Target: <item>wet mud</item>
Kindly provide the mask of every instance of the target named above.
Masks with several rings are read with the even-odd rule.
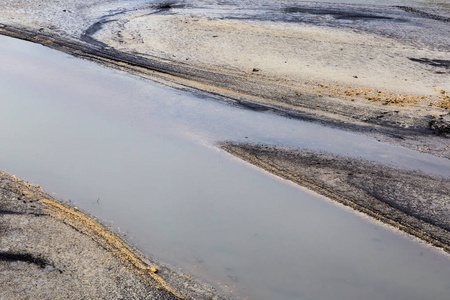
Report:
[[[81,40],[93,45],[95,45],[103,48],[107,47],[107,44],[101,42],[92,37],[95,33],[103,28],[103,25],[113,21],[115,20],[102,20],[100,21],[95,23],[91,26],[80,36]]]
[[[393,17],[374,14],[367,13],[363,11],[348,12],[348,9],[323,9],[315,8],[293,7],[289,7],[285,9],[284,8],[284,12],[290,14],[295,13],[317,15],[329,15],[336,19],[349,20],[394,20]]]
[[[17,261],[35,264],[41,268],[44,268],[51,265],[47,260],[40,257],[37,257],[32,255],[28,253],[15,253],[4,251],[6,252],[0,251],[0,261],[9,262],[19,262]]]
[[[409,104],[408,99],[416,95],[398,95],[374,89],[373,93],[386,93],[386,97],[364,94],[358,86],[340,86],[341,92],[327,83],[305,82],[267,75],[267,71],[255,65],[247,71],[192,63],[190,59],[182,60],[139,51],[133,47],[143,42],[146,34],[137,31],[132,41],[122,37],[128,32],[122,26],[135,19],[158,14],[168,14],[182,17],[189,14],[197,22],[196,14],[211,14],[210,20],[240,19],[244,22],[264,21],[279,22],[297,22],[322,26],[348,28],[390,37],[409,43],[423,42],[418,49],[424,46],[448,51],[447,34],[441,20],[433,19],[429,22],[426,16],[417,16],[416,11],[402,7],[363,6],[359,5],[301,3],[296,5],[267,6],[263,2],[250,9],[232,1],[217,5],[226,12],[217,13],[215,8],[207,5],[172,1],[154,4],[110,10],[102,16],[96,17],[95,21],[85,26],[78,36],[67,36],[59,31],[42,28],[37,30],[16,25],[0,24],[0,34],[6,35],[42,44],[48,47],[155,80],[186,90],[207,94],[220,100],[254,110],[269,111],[291,118],[319,122],[323,124],[363,133],[386,135],[387,139],[406,147],[416,149],[419,144],[437,144],[431,147],[433,154],[441,156],[447,154],[439,150],[447,143],[448,114],[446,99],[438,93],[430,98],[417,95],[417,102],[424,102],[419,108]],[[448,60],[436,58],[423,58],[409,57],[409,60],[432,69],[434,74],[444,74],[448,69]],[[116,36],[101,39],[101,33],[109,26],[117,26]],[[368,25],[371,21],[382,22],[399,21],[397,25]],[[111,39],[117,39],[124,48],[113,45]],[[354,73],[353,78],[360,80],[361,75]],[[417,28],[421,28],[420,37],[416,36]],[[414,73],[422,71],[419,67]]]
[[[442,16],[440,15],[427,12],[424,11],[416,8],[405,6],[395,6],[398,8],[411,13],[416,14],[422,17],[443,22],[450,22],[450,17]]]
[[[450,212],[450,179],[445,177],[433,176],[417,171],[405,170],[386,165],[328,154],[298,149],[293,149],[264,145],[225,143],[221,148],[267,171],[305,187],[401,230],[413,235],[447,251],[450,252],[450,220],[448,216]]]
[[[82,58],[147,78],[256,111],[269,111],[286,117],[317,122],[330,126],[385,138],[391,143],[415,149],[425,143],[430,145],[430,153],[449,158],[450,154],[439,149],[447,146],[450,132],[450,114],[446,109],[446,92],[437,95],[444,105],[415,108],[390,106],[391,102],[404,101],[402,97],[379,101],[373,96],[356,89],[343,90],[344,96],[326,84],[303,89],[288,80],[276,80],[263,75],[265,71],[256,65],[246,72],[201,66],[164,57],[131,51],[114,49],[107,41],[95,38],[106,26],[117,23],[126,10],[116,14],[106,14],[96,19],[75,34],[63,34],[57,30],[49,30],[51,26],[37,29],[32,26],[13,24],[0,24],[0,34],[34,42]],[[387,166],[320,153],[256,145],[229,144],[222,145],[225,150],[270,172],[299,184],[422,239],[450,253],[448,178],[434,177],[417,172],[406,171]],[[0,206],[2,241],[13,231],[4,218],[13,217],[28,218],[26,222],[41,220],[55,222],[57,228],[67,224],[64,230],[75,230],[84,240],[79,245],[95,244],[97,248],[89,248],[103,264],[92,264],[93,268],[104,272],[95,286],[108,288],[109,293],[128,293],[142,297],[151,294],[157,299],[176,299],[188,294],[183,288],[197,285],[170,269],[160,265],[156,276],[152,265],[134,249],[124,246],[123,241],[114,238],[114,243],[106,243],[111,233],[101,225],[85,222],[76,209],[51,198],[52,203],[40,200],[50,196],[20,194],[29,187],[4,175],[7,184],[20,184],[12,193],[5,187],[5,201],[14,205]],[[397,39],[410,45],[448,52],[448,37],[445,30],[449,18],[405,7],[389,8],[374,7],[364,8],[331,4],[319,7],[310,4],[283,7],[269,14],[262,9],[257,13],[220,16],[216,19],[299,23],[350,29]],[[80,272],[75,265],[90,266],[91,260],[80,262],[81,256],[62,258],[75,261],[68,268],[58,255],[49,252],[48,248],[40,248],[30,251],[28,246],[12,240],[10,249],[0,252],[0,274],[6,274],[15,268],[17,263],[33,265],[46,271],[61,270],[64,275]],[[153,14],[177,14],[187,6],[177,2],[168,2],[142,10],[135,18]],[[406,59],[440,72],[449,68],[449,60],[417,56]],[[104,291],[84,290],[84,286],[91,278],[85,278],[62,291],[56,289],[54,293],[72,293],[79,296],[105,296]],[[193,288],[196,299],[219,299],[216,293],[206,288],[200,291]],[[3,295],[12,296],[17,288],[6,283]],[[76,274],[56,281],[55,286],[60,286],[62,282],[71,281]],[[174,286],[175,294],[157,279],[162,277],[168,286]],[[116,252],[120,253],[112,262],[105,257]],[[25,276],[26,272],[22,273],[14,271],[15,276]],[[121,282],[134,282],[124,287]],[[32,284],[24,280],[22,287]],[[33,207],[22,199],[34,202]],[[356,80],[361,74],[351,74]],[[120,249],[114,248],[117,241]],[[121,253],[122,245],[126,251]]]
[[[0,298],[5,299],[43,298],[62,299],[112,299],[224,299],[216,291],[202,283],[164,265],[150,260],[127,243],[111,229],[67,203],[62,202],[43,192],[41,188],[27,183],[5,173],[0,172],[0,239],[1,243],[0,256]]]
[[[278,114],[303,120],[320,122],[326,125],[348,129],[361,132],[378,132],[392,136],[415,137],[426,136],[435,133],[443,133],[428,126],[434,118],[433,113],[425,111],[406,111],[401,115],[391,113],[395,108],[375,106],[360,105],[356,102],[337,100],[331,93],[323,95],[312,92],[305,92],[300,94],[275,81],[256,76],[250,76],[233,73],[209,70],[190,65],[164,60],[157,57],[144,56],[118,51],[109,47],[103,47],[101,43],[86,43],[82,41],[72,40],[15,27],[3,25],[0,29],[0,34],[35,42],[54,49],[68,53],[77,57],[88,59],[113,67],[154,79],[176,84],[183,89],[204,92],[244,107],[260,110],[270,110]]]
[[[412,61],[424,64],[429,65],[433,67],[443,68],[446,69],[450,69],[450,60],[431,59],[427,58],[408,58]]]

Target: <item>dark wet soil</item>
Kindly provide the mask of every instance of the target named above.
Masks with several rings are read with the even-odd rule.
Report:
[[[97,221],[83,214],[77,209],[64,204],[61,210],[56,209],[60,202],[36,187],[1,172],[0,181],[0,299],[171,299],[225,299],[211,288],[165,266],[149,260],[140,254],[137,250],[126,259],[120,255],[120,244],[127,245],[121,238],[106,227],[96,223]],[[157,277],[164,281],[167,287],[146,272],[136,269],[136,262],[131,259],[142,261],[139,263],[157,267]],[[104,232],[116,246],[112,247],[97,234],[93,234],[89,229],[98,225]],[[74,214],[84,217],[89,228],[82,226],[82,222],[72,222]],[[131,246],[125,246],[124,251],[133,251]],[[50,206],[46,201],[53,203],[57,206]]]
[[[26,253],[17,253],[5,251],[0,251],[0,261],[7,262],[24,262],[34,264],[40,267],[40,268],[44,268],[51,265],[48,261],[39,257],[31,255],[32,254]]]
[[[280,147],[261,145],[227,143],[221,147],[227,151],[272,173],[315,191],[327,197],[418,237],[450,252],[450,186],[450,178],[429,175],[421,172],[396,168],[388,165],[376,164],[372,162],[298,149],[294,150]]]
[[[102,20],[97,22],[92,25],[80,36],[81,40],[87,42],[87,43],[99,46],[103,48],[107,47],[107,45],[97,40],[92,37],[95,33],[103,28],[103,25],[113,21],[114,20]]]
[[[409,58],[409,60],[420,63],[429,65],[435,67],[441,68],[450,69],[450,60],[431,59],[427,58]]]
[[[343,9],[324,9],[316,8],[294,7],[289,7],[284,9],[284,13],[298,13],[302,14],[323,15],[329,15],[336,19],[349,20],[376,20],[374,19],[383,20],[392,20],[395,18],[376,14],[372,14],[362,11],[350,11]]]
[[[123,70],[170,85],[174,84],[180,89],[193,92],[203,97],[205,93],[210,97],[249,109],[261,111],[269,111],[286,117],[308,121],[320,122],[324,125],[372,135],[384,135],[383,139],[415,150],[419,144],[429,144],[430,153],[444,157],[447,153],[440,150],[446,146],[450,119],[442,114],[437,115],[429,109],[409,110],[403,110],[400,114],[395,108],[379,105],[367,105],[361,103],[342,100],[331,95],[303,94],[299,95],[275,81],[257,76],[249,76],[245,74],[206,69],[150,56],[142,56],[135,53],[122,52],[106,46],[86,34],[86,38],[93,41],[69,39],[53,34],[45,34],[41,32],[0,24],[0,34],[31,41],[78,57],[92,60],[111,67]],[[439,63],[444,66],[447,62],[432,60],[433,64]],[[93,24],[93,33],[101,24]],[[435,125],[436,117],[439,124]]]
[[[424,11],[416,8],[405,6],[395,6],[398,8],[410,13],[412,13],[422,17],[443,22],[450,22],[450,18],[445,16],[440,15],[427,12]]]
[[[83,58],[87,58],[114,67],[124,68],[128,71],[140,73],[152,72],[152,75],[181,85],[188,89],[198,89],[209,92],[211,96],[226,97],[227,102],[232,101],[239,105],[259,110],[271,110],[279,114],[304,120],[315,120],[331,126],[342,126],[350,129],[364,132],[376,130],[386,133],[399,132],[395,135],[426,135],[434,132],[428,125],[433,116],[417,112],[404,118],[392,113],[392,108],[376,106],[371,107],[367,106],[360,107],[357,103],[339,100],[330,96],[323,96],[304,94],[300,96],[275,82],[257,77],[246,76],[236,73],[221,73],[220,70],[214,71],[202,69],[197,67],[159,59],[155,57],[145,57],[108,48],[97,42],[87,43],[80,41],[64,39],[54,35],[49,35],[9,26],[2,26],[0,30],[0,34],[40,43],[46,46]]]
[[[301,23],[342,28],[349,28],[360,31],[368,32],[398,39],[410,44],[421,47],[430,47],[443,50],[448,51],[448,44],[447,23],[450,21],[449,12],[445,10],[422,9],[405,6],[386,6],[326,3],[312,2],[301,2],[294,6],[281,6],[278,10],[276,9],[266,11],[262,9],[260,14],[232,14],[229,19],[272,21],[278,22]]]

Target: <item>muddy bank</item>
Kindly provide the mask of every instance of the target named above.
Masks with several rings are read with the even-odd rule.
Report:
[[[398,169],[387,165],[377,164],[366,161],[347,158],[324,153],[313,152],[304,150],[296,150],[271,146],[229,143],[222,145],[223,149],[241,158],[274,174],[308,188],[327,197],[426,241],[450,253],[450,221],[448,217],[450,212],[450,179],[437,176],[431,176],[421,172]]]
[[[419,13],[404,8],[348,5],[303,3],[294,5],[291,0],[269,6],[263,1],[255,7],[247,4],[167,3],[155,2],[148,6],[141,3],[114,5],[110,3],[84,3],[68,0],[57,4],[49,4],[43,8],[33,7],[34,3],[22,4],[28,9],[19,13],[18,6],[9,5],[0,16],[0,33],[39,43],[70,54],[92,60],[180,88],[202,93],[255,110],[272,111],[288,117],[309,120],[368,134],[382,141],[449,158],[450,154],[447,150],[450,127],[448,72],[448,43],[446,11]],[[53,17],[43,20],[37,17],[44,12]]]
[[[395,98],[389,98],[391,94],[384,93],[384,100],[371,101],[364,98],[378,97],[378,92],[372,89],[342,89],[338,86],[318,84],[312,92],[293,90],[291,85],[255,75],[222,72],[179,63],[151,56],[142,56],[86,43],[75,39],[69,39],[53,34],[45,34],[20,28],[2,25],[0,29],[0,34],[35,42],[54,49],[68,53],[77,57],[88,59],[150,79],[174,86],[180,89],[200,94],[207,92],[208,97],[254,110],[269,111],[291,118],[319,122],[326,125],[358,132],[372,136],[382,141],[429,153],[441,157],[450,157],[450,153],[447,149],[450,114],[444,109],[433,106],[399,106],[383,105],[387,101],[396,102]],[[413,103],[418,96],[401,97],[400,101],[412,99]],[[345,99],[335,98],[332,94],[342,95]],[[442,92],[440,97],[447,97],[448,93]]]
[[[164,265],[149,259],[125,242],[118,234],[91,217],[43,192],[41,188],[27,183],[1,172],[0,177],[0,288],[0,298],[5,299],[41,298],[56,299],[108,298],[133,299],[225,299],[211,288],[198,281],[171,269]]]

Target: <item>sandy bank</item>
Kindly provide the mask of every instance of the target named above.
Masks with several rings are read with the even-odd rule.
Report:
[[[0,177],[0,227],[1,231],[0,268],[0,299],[22,299],[26,298],[39,299],[152,299],[223,299],[215,291],[198,281],[147,258],[134,249],[117,234],[91,217],[43,192],[39,187],[34,186],[1,172]]]

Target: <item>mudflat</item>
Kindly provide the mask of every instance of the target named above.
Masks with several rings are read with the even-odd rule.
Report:
[[[126,3],[119,1],[88,1],[66,0],[42,5],[34,1],[7,2],[0,14],[1,33],[43,44],[74,55],[93,60],[181,88],[207,92],[252,109],[271,110],[289,117],[311,120],[371,135],[383,141],[449,158],[447,137],[450,131],[450,94],[449,77],[450,71],[448,26],[450,14],[446,8],[439,9],[322,3],[257,1],[251,5],[235,1],[216,3],[205,1],[166,2],[162,1]]]
[[[30,41],[185,90],[208,94],[220,101],[233,102],[249,109],[274,112],[287,117],[312,121],[374,137],[380,141],[450,159],[450,60],[449,11],[419,8],[319,3],[298,3],[294,1],[256,1],[252,6],[235,0],[220,4],[209,1],[155,2],[91,1],[71,0],[43,1],[4,1],[0,15],[0,34]],[[29,291],[28,286],[39,284],[30,296],[47,295],[52,298],[104,297],[109,296],[165,299],[182,298],[209,299],[222,298],[214,290],[143,256],[105,226],[66,203],[54,199],[35,187],[2,173],[1,186],[2,247],[0,257],[2,294],[11,299],[17,291]],[[270,172],[304,186],[449,251],[449,180],[445,178],[327,154],[273,146],[225,143],[223,149]]]

